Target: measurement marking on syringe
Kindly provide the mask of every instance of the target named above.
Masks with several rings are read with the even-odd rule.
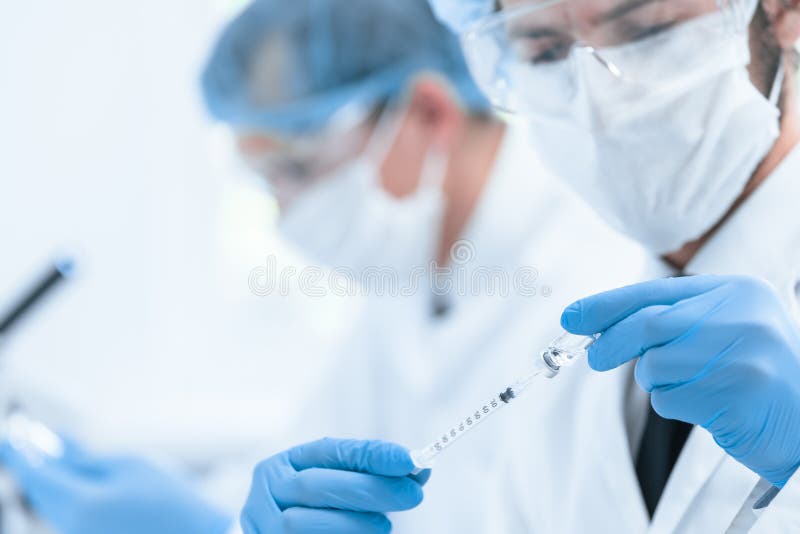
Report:
[[[484,405],[479,409],[453,427],[431,446],[438,452],[442,450],[458,439],[459,437],[473,426],[478,424],[492,412],[501,406],[501,401],[494,397],[490,402]]]

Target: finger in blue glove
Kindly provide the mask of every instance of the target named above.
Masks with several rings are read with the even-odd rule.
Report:
[[[651,281],[611,291],[583,299],[569,306],[562,315],[562,327],[575,334],[604,333],[589,350],[589,362],[594,370],[606,371],[638,358],[635,375],[640,386],[650,392],[653,408],[664,417],[700,425],[708,430],[719,445],[740,462],[778,487],[782,487],[800,465],[800,439],[794,429],[800,427],[800,331],[771,286],[762,280],[750,277],[705,275]]]
[[[140,534],[144,532],[159,534],[179,532],[189,534],[224,534],[229,528],[233,519],[202,500],[184,482],[149,463],[137,458],[103,456],[92,453],[73,440],[62,438],[65,446],[63,456],[33,462],[26,454],[7,441],[0,443],[0,461],[12,474],[36,513],[59,534]]]
[[[295,447],[263,462],[256,468],[250,495],[242,513],[241,522],[245,534],[286,533],[292,532],[361,533],[383,533],[392,530],[385,512],[409,510],[420,504],[423,498],[422,484],[426,481],[410,476],[415,467],[407,449],[393,443],[378,441],[344,440],[328,438]]]

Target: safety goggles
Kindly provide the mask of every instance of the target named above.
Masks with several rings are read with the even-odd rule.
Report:
[[[752,0],[502,0],[503,7],[474,25],[462,36],[463,47],[473,75],[494,106],[508,112],[522,114],[551,111],[553,101],[564,102],[585,83],[615,91],[615,86],[651,88],[677,83],[708,69],[709,54],[702,49],[741,35],[747,29],[753,6]],[[730,53],[731,47],[720,47],[721,53]]]
[[[243,154],[246,162],[253,170],[265,177],[273,193],[280,199],[292,199],[312,187],[331,172],[355,158],[359,155],[370,135],[370,121],[373,111],[363,106],[354,105],[344,107],[334,115],[323,130],[312,135],[292,137],[278,136],[269,136],[269,149],[248,151]],[[239,132],[246,136],[248,132]],[[256,135],[265,135],[255,131]]]

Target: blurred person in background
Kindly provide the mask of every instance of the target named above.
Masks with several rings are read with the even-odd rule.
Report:
[[[312,262],[332,268],[350,290],[369,294],[362,319],[347,344],[332,348],[326,384],[317,391],[299,391],[292,401],[307,405],[294,435],[276,437],[276,442],[303,442],[322,435],[369,437],[387,441],[322,440],[290,449],[258,465],[241,522],[245,532],[382,532],[391,528],[384,513],[417,508],[392,519],[397,532],[492,532],[494,520],[481,506],[491,495],[504,492],[505,481],[493,475],[513,421],[497,419],[443,457],[419,507],[427,473],[415,478],[406,448],[426,444],[465,409],[497,393],[496,389],[525,368],[526,360],[559,333],[558,316],[564,305],[583,294],[639,279],[645,258],[637,246],[615,235],[542,171],[515,128],[494,118],[468,73],[456,39],[434,19],[425,0],[303,0],[292,2],[258,0],[246,8],[222,33],[203,75],[203,93],[213,117],[231,126],[243,159],[265,179],[281,208],[279,232]],[[35,509],[60,532],[224,532],[234,519],[213,509],[167,475],[134,459],[101,459],[71,443],[64,458],[34,465],[10,445],[2,449],[4,461],[16,475]],[[586,277],[586,265],[572,261],[575,249],[592,259],[592,277]],[[523,425],[528,439],[536,438],[536,425]],[[570,388],[573,379],[564,378],[555,388]],[[535,405],[539,397],[531,394],[524,402]],[[265,350],[265,358],[288,357]]]

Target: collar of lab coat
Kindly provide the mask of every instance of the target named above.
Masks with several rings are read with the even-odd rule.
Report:
[[[449,266],[451,279],[466,281],[466,287],[455,287],[440,298],[448,305],[448,313],[436,320],[431,320],[432,294],[423,292],[401,299],[384,299],[383,306],[370,305],[375,321],[385,321],[381,308],[396,318],[402,317],[403,328],[397,332],[399,339],[390,342],[395,346],[406,346],[402,369],[393,374],[393,380],[406,380],[421,392],[432,388],[438,377],[453,373],[467,374],[469,366],[479,364],[466,356],[507,329],[508,314],[519,310],[513,304],[516,295],[490,295],[473,286],[479,269],[501,269],[511,280],[516,269],[522,266],[540,268],[535,265],[525,265],[533,245],[543,233],[550,217],[548,211],[563,203],[565,190],[543,168],[531,150],[525,133],[520,127],[508,126],[500,146],[493,169],[457,246],[462,247]]]
[[[800,145],[797,145],[763,184],[742,204],[699,252],[686,268],[688,274],[743,274],[762,277],[775,286],[796,319],[800,321],[800,308],[798,304],[800,275],[800,217],[797,212],[800,207]]]
[[[510,268],[521,261],[534,235],[539,235],[549,219],[553,209],[557,209],[564,194],[563,186],[548,173],[531,149],[525,130],[521,126],[508,125],[492,172],[473,213],[463,233],[463,238],[474,246],[474,254],[468,262],[461,264],[468,273],[477,268],[499,266]]]

